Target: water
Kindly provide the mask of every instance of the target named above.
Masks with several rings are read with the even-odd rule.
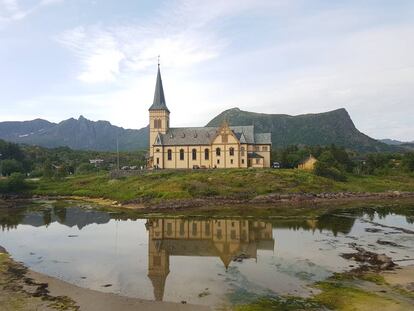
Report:
[[[349,269],[357,263],[339,257],[341,253],[354,251],[349,244],[356,243],[369,250],[389,255],[401,265],[414,263],[414,237],[408,230],[414,231],[412,207],[405,212],[393,212],[389,209],[341,211],[309,219],[297,218],[282,219],[278,218],[185,218],[170,217],[142,219],[129,219],[105,212],[77,207],[77,202],[51,204],[46,202],[41,208],[25,208],[0,212],[0,245],[6,248],[15,260],[20,261],[35,271],[46,274],[83,287],[137,298],[211,305],[223,305],[249,301],[259,295],[274,295],[289,294],[307,297],[316,291],[309,286],[316,281],[325,279],[334,273]],[[377,240],[393,241],[399,246],[380,245]]]

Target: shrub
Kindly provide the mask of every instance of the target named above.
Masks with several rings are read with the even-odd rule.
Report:
[[[22,173],[23,171],[23,167],[22,163],[14,159],[7,159],[0,162],[0,170],[3,175],[9,176],[13,173],[17,173],[15,172]]]
[[[410,152],[410,153],[405,154],[402,159],[402,164],[405,169],[410,172],[414,172],[414,152]]]
[[[25,180],[25,176],[23,174],[19,173],[13,173],[6,179],[0,181],[0,192],[5,193],[14,193],[23,192],[23,191],[28,189],[28,185]]]
[[[326,163],[318,161],[315,165],[314,171],[316,175],[332,179],[338,181],[346,181],[347,179],[346,175],[338,169],[337,168],[328,166]]]
[[[97,171],[97,170],[94,165],[87,163],[81,163],[76,169],[76,174],[85,174]]]

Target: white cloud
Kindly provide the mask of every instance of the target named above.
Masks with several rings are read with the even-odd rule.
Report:
[[[56,4],[61,3],[65,0],[41,0],[30,6],[25,5],[25,3],[21,1],[17,0],[0,0],[0,26],[4,26],[11,22],[25,19],[25,18],[43,7]]]

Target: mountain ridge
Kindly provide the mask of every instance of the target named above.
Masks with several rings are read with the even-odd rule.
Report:
[[[368,136],[359,131],[355,126],[349,114],[345,108],[341,108],[323,113],[310,113],[293,116],[284,114],[269,114],[244,111],[238,108],[232,108],[222,112],[210,121],[206,126],[218,126],[225,120],[231,125],[255,125],[258,132],[272,132],[272,138],[273,146],[278,147],[285,147],[289,145],[324,145],[335,144],[359,151],[364,152],[393,151],[397,148],[387,145]]]
[[[232,125],[255,125],[257,132],[272,132],[273,147],[285,147],[289,145],[325,145],[334,144],[362,152],[393,151],[400,150],[398,146],[391,146],[376,140],[360,132],[355,126],[348,112],[343,108],[321,113],[311,113],[293,116],[285,114],[269,114],[244,111],[238,108],[232,108],[222,112],[212,119],[206,126],[220,126],[225,119]],[[92,121],[80,115],[78,119],[70,118],[57,123],[41,119],[36,119],[29,121],[10,121],[0,122],[0,139],[8,140],[13,142],[52,148],[61,146],[65,146],[75,149],[83,150],[112,151],[116,150],[118,139],[119,150],[129,151],[147,148],[149,143],[149,131],[148,126],[140,129],[126,129],[116,126],[105,120]]]

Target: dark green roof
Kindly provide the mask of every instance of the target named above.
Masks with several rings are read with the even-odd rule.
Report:
[[[155,90],[154,99],[153,103],[149,110],[165,110],[169,112],[169,109],[167,108],[164,93],[161,76],[160,69],[158,65],[158,70],[156,84]]]

